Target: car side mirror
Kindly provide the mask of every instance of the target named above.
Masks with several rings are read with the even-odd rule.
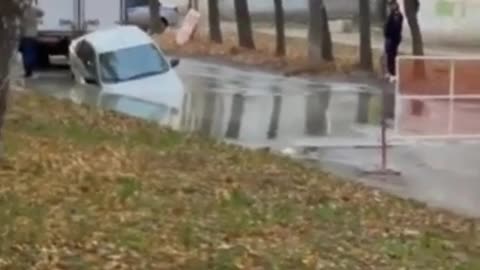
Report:
[[[176,59],[171,59],[170,62],[171,67],[174,68],[178,66],[180,62],[180,60],[175,58]]]

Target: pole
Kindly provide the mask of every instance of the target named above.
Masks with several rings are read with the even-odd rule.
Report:
[[[386,172],[387,168],[387,148],[386,131],[386,127],[387,123],[386,122],[386,114],[387,94],[387,90],[386,89],[382,89],[382,108],[381,129],[381,170]]]
[[[381,130],[381,167],[375,170],[369,171],[363,171],[364,174],[368,175],[372,175],[379,176],[385,179],[390,176],[401,176],[401,172],[388,168],[387,151],[388,146],[387,141],[387,115],[388,93],[388,88],[384,88],[386,89],[382,89],[382,95],[381,102],[382,102],[380,130]],[[395,104],[395,106],[399,106],[399,104]],[[395,117],[399,117],[396,114]]]

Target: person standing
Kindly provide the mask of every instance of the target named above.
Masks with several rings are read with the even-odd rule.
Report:
[[[394,0],[390,2],[390,11],[384,26],[385,50],[388,74],[387,75],[390,79],[395,78],[396,74],[396,58],[398,54],[398,49],[402,40],[403,21],[404,19],[399,7],[398,2]]]
[[[30,0],[24,12],[21,23],[20,42],[20,46],[19,50],[22,55],[23,65],[25,73],[25,77],[28,78],[32,77],[34,71],[37,66],[38,62],[38,46],[37,42],[38,28],[39,19],[44,16],[44,12],[35,6],[34,5],[32,0]]]

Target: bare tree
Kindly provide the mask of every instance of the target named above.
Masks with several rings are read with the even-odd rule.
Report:
[[[419,0],[404,0],[405,14],[411,32],[412,42],[412,53],[415,55],[423,55],[424,53],[423,39],[420,27],[417,16],[420,7],[419,4]]]
[[[359,0],[359,21],[360,43],[360,53],[359,51],[360,59],[360,67],[365,70],[369,71],[373,71],[373,66],[371,40],[371,23],[370,0]]]
[[[220,26],[220,17],[218,4],[218,0],[208,0],[208,9],[209,23],[209,27],[210,39],[215,42],[218,43],[222,43],[223,39],[222,38],[222,34]]]
[[[419,11],[420,5],[419,0],[404,0],[405,14],[411,32],[412,42],[412,53],[415,55],[424,55],[423,39],[420,27],[417,16]],[[422,79],[426,78],[425,62],[421,59],[415,59],[413,69],[412,71],[415,78]],[[412,99],[412,113],[415,115],[422,115],[424,108],[424,103],[420,100]]]
[[[423,55],[423,41],[422,32],[420,29],[420,25],[418,22],[417,14],[420,6],[418,0],[404,0],[405,11],[405,15],[407,18],[408,26],[410,27],[410,31],[412,36],[412,47],[414,55]]]
[[[239,46],[250,49],[255,49],[255,44],[254,44],[252,28],[251,20],[249,12],[248,4],[247,0],[234,0],[238,34]]]
[[[323,0],[309,0],[309,28],[308,33],[309,49],[309,58],[312,65],[317,65],[325,61],[334,61],[333,52],[333,48],[330,30],[329,28],[327,11],[325,6]]]
[[[275,10],[275,14],[276,36],[276,55],[279,56],[284,56],[286,52],[285,30],[285,25],[283,4],[282,0],[274,0]]]
[[[10,72],[10,66],[14,59],[18,41],[19,26],[20,20],[29,1],[23,0],[2,0],[0,3],[0,58],[2,59],[0,62],[0,143],[3,146],[3,131],[5,116],[7,109],[10,86],[10,80],[9,76]],[[3,147],[0,150],[0,155],[3,159]]]
[[[415,55],[424,55],[423,39],[420,27],[417,16],[419,11],[420,5],[419,0],[404,0],[405,14],[411,32],[412,42],[412,53]],[[414,61],[414,66],[413,71],[416,78],[422,78],[426,77],[425,64],[423,60],[418,59]]]
[[[160,16],[161,5],[160,1],[156,0],[149,0],[149,5],[150,25],[150,29],[151,33],[159,34],[163,32],[164,31],[166,26],[162,20]]]
[[[377,0],[376,5],[376,15],[378,21],[382,26],[385,22],[387,17],[387,1],[389,0]]]

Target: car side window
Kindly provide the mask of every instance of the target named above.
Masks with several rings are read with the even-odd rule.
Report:
[[[76,53],[78,57],[82,62],[85,67],[87,72],[88,72],[92,79],[96,80],[97,78],[97,70],[95,62],[95,52],[92,46],[86,41],[82,41],[77,45],[76,49]]]

